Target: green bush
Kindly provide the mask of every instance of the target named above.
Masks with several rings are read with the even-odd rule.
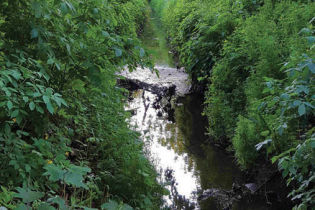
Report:
[[[233,147],[235,150],[235,155],[239,164],[244,167],[247,167],[251,165],[255,162],[255,160],[258,155],[256,151],[255,145],[259,144],[260,139],[259,130],[254,122],[241,116],[240,116],[237,124],[236,133],[232,139]]]
[[[1,169],[0,180],[1,190],[0,195],[4,195],[5,199],[0,198],[0,204],[10,208],[14,206],[25,208],[54,209],[57,205],[60,209],[93,207],[100,208],[115,203],[127,207],[137,207],[141,209],[154,209],[160,206],[163,189],[156,181],[157,174],[144,156],[138,134],[130,130],[126,122],[128,115],[124,110],[125,90],[117,87],[115,72],[126,65],[132,69],[139,65],[150,65],[137,37],[146,18],[146,2],[141,0],[107,1],[79,0],[52,0],[44,1],[30,0],[13,1],[5,0],[0,2],[0,153]]]
[[[296,209],[305,209],[309,206],[314,206],[314,199],[315,195],[313,187],[315,181],[314,178],[314,172],[315,150],[315,146],[314,130],[313,135],[295,148],[291,148],[291,149],[283,153],[279,156],[274,157],[273,160],[274,162],[279,159],[279,163],[278,164],[280,169],[283,170],[283,177],[287,177],[287,185],[294,183],[297,187],[288,195],[294,200],[301,200],[302,202],[298,205],[293,208]]]
[[[313,95],[314,69],[314,24],[315,4],[311,1],[252,1],[248,0],[235,2],[226,0],[214,1],[193,0],[195,1],[177,0],[165,5],[165,1],[155,1],[160,3],[156,8],[164,8],[161,14],[171,48],[175,55],[179,57],[180,63],[192,77],[194,83],[206,85],[208,89],[205,94],[205,107],[204,112],[209,122],[208,132],[212,141],[223,144],[231,144],[241,168],[253,167],[258,158],[268,160],[300,145],[304,145],[309,156],[313,150],[309,148],[310,144],[304,144],[306,133],[311,131],[314,114],[314,99]],[[313,166],[306,161],[294,162],[294,154],[287,154],[288,163],[295,165],[297,171],[301,170],[303,164],[307,165],[308,169],[314,171]],[[303,198],[303,204],[310,205],[309,199],[313,197],[306,187],[297,192],[304,194],[298,198]],[[312,178],[304,176],[297,183],[303,183]],[[280,164],[280,169],[289,168]],[[296,179],[295,174],[291,173],[290,177]]]
[[[175,54],[180,60],[180,65],[184,66],[193,79],[194,83],[205,83],[205,79],[210,76],[211,70],[216,61],[220,59],[221,57],[222,46],[224,42],[233,32],[242,20],[245,17],[251,12],[257,9],[261,3],[245,2],[234,3],[225,0],[219,1],[207,1],[197,0],[191,1],[180,0],[176,1],[171,1],[164,9],[164,13],[162,13],[162,17],[170,42],[171,47]]]
[[[283,3],[278,5],[273,10],[267,3],[260,9],[260,13],[246,19],[225,42],[223,49],[222,57],[213,68],[206,100],[208,107],[205,112],[209,118],[210,133],[215,135],[215,139],[221,138],[222,134],[231,139],[236,123],[235,118],[240,114],[246,114],[249,109],[255,111],[257,107],[256,99],[264,97],[263,93],[264,85],[264,77],[271,77],[279,79],[283,79],[286,75],[279,70],[282,64],[289,55],[292,48],[292,44],[296,45],[295,50],[305,49],[301,39],[298,38],[298,33],[306,24],[311,17],[311,10],[306,10],[304,5],[300,6],[292,3]],[[226,113],[216,110],[216,107],[222,106],[222,102],[225,105],[223,109],[232,111]],[[225,132],[218,132],[217,129],[221,127],[226,128]],[[274,14],[282,15],[281,18]],[[296,11],[293,14],[292,10]],[[275,21],[278,21],[277,25]]]
[[[305,4],[286,1],[274,3],[266,1],[259,11],[246,18],[243,24],[239,25],[223,46],[222,58],[217,62],[212,71],[209,88],[206,94],[206,102],[207,106],[204,112],[209,120],[209,133],[217,141],[232,139],[232,143],[237,159],[241,166],[246,168],[254,166],[258,158],[265,154],[269,159],[301,143],[301,139],[310,128],[312,123],[314,102],[311,98],[312,93],[313,69],[314,46],[312,21],[315,7],[313,3]],[[309,201],[311,197],[306,187],[298,191],[303,194],[303,203],[310,205]],[[307,177],[297,181],[303,183],[311,177]],[[237,114],[247,117],[240,117],[235,121]],[[308,165],[309,170],[313,171],[312,165]],[[297,168],[302,167],[302,163],[296,165]],[[297,195],[294,191],[292,194]]]

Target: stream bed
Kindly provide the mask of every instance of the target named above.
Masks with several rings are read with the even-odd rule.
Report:
[[[165,185],[170,192],[170,195],[164,197],[165,203],[165,207],[171,209],[202,209],[206,210],[225,209],[245,210],[246,209],[269,209],[265,203],[264,199],[259,199],[249,200],[235,193],[235,183],[242,183],[242,174],[235,162],[234,158],[214,146],[207,144],[206,128],[207,124],[206,119],[201,115],[203,97],[195,93],[189,93],[189,87],[188,77],[183,71],[173,68],[163,66],[159,66],[160,77],[156,77],[155,73],[147,69],[138,69],[131,73],[126,71],[121,74],[128,79],[121,85],[130,90],[130,95],[126,108],[132,115],[129,122],[131,128],[141,133],[141,137],[144,143],[144,151],[147,157],[153,164],[160,175],[159,182]],[[243,191],[239,192],[243,195]]]
[[[203,102],[203,96],[190,92],[190,81],[184,69],[174,68],[175,64],[172,53],[168,49],[164,33],[158,19],[151,14],[145,26],[142,41],[156,65],[159,75],[147,69],[138,68],[132,72],[125,70],[120,73],[119,85],[127,88],[130,92],[129,99],[125,109],[131,113],[129,124],[131,128],[141,133],[141,137],[143,141],[145,154],[155,167],[159,175],[159,182],[167,187],[170,194],[164,197],[165,204],[164,209],[187,210],[191,209],[212,210],[218,209],[251,210],[280,209],[270,207],[264,197],[259,195],[253,195],[256,187],[254,183],[246,183],[240,170],[235,163],[235,159],[223,151],[208,143],[206,134],[207,120],[202,116]]]

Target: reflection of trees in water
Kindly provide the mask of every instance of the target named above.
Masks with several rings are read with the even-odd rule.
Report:
[[[170,122],[166,122],[166,125],[163,126],[165,130],[161,128],[160,132],[169,133],[166,137],[162,137],[158,139],[158,140],[161,145],[173,150],[179,155],[182,155],[187,153],[191,153],[189,150],[190,144],[190,140],[192,136],[192,120],[193,116],[189,109],[187,108],[187,104],[191,101],[190,97],[186,96],[185,101],[183,101],[185,105],[175,107],[175,116],[176,122],[174,123]],[[194,161],[190,154],[185,156],[185,160],[188,166],[188,170],[191,171],[194,165]]]
[[[171,206],[167,206],[173,210],[192,210],[196,208],[196,204],[192,202],[189,201],[189,199],[186,199],[185,196],[180,195],[177,190],[175,177],[173,175],[173,171],[172,169],[168,169],[164,171],[165,180],[168,184],[169,182],[170,189],[171,187],[170,194],[170,199],[173,201]]]
[[[146,99],[145,96],[145,90],[143,90],[142,94],[143,104],[145,111],[144,109],[144,113],[142,121],[142,126],[145,122],[145,121],[148,109],[150,105],[149,98]],[[145,102],[148,101],[148,103]]]
[[[220,150],[217,149],[210,145],[201,147],[203,151],[203,156],[195,156],[195,168],[199,173],[201,188],[206,189],[213,188],[217,188],[227,190],[231,190],[233,182],[241,178],[241,172],[234,163],[234,159],[230,157]]]

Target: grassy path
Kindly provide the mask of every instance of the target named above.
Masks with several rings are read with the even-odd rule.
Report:
[[[164,65],[172,67],[175,67],[174,62],[168,48],[164,30],[160,21],[157,17],[154,17],[153,13],[150,7],[149,8],[150,12],[150,16],[144,28],[144,32],[141,38],[142,41],[147,49],[151,55],[156,65]]]

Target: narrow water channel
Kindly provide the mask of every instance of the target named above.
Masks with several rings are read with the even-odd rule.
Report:
[[[205,144],[207,137],[205,134],[206,130],[206,121],[201,114],[202,108],[202,97],[197,94],[189,94],[170,101],[148,91],[142,89],[134,90],[125,109],[132,113],[129,124],[135,130],[140,132],[144,145],[146,155],[154,165],[160,176],[160,183],[165,184],[167,189],[170,191],[170,195],[164,197],[166,205],[169,209],[197,209],[208,210],[225,209],[222,202],[229,201],[233,198],[223,195],[220,199],[220,192],[227,192],[232,190],[233,184],[242,182],[242,175],[233,158],[221,150],[209,144]],[[233,205],[226,209],[243,210],[257,210],[272,209],[267,206],[264,199],[256,198],[252,200],[241,199],[243,200],[233,202]],[[199,196],[210,189],[218,190],[219,200],[209,197],[204,199]],[[164,111],[167,105],[172,104],[173,110]]]
[[[165,198],[169,206],[173,209],[215,209],[215,202],[210,200],[198,202],[198,193],[205,189],[216,188],[230,190],[234,180],[240,178],[240,172],[231,158],[215,148],[210,146],[202,146],[205,139],[205,120],[201,115],[201,95],[192,94],[179,98],[174,106],[174,121],[168,120],[168,113],[161,113],[152,105],[157,101],[157,96],[145,90],[136,90],[133,95],[126,108],[134,113],[130,120],[130,124],[133,128],[141,133],[145,146],[145,151],[147,155],[154,164],[156,168],[161,175],[161,183],[169,182],[167,187],[172,194]]]
[[[154,165],[160,176],[160,183],[164,184],[171,194],[164,197],[165,203],[165,209],[192,209],[213,210],[220,209],[249,210],[254,209],[258,210],[268,209],[263,199],[253,200],[244,200],[237,201],[227,207],[224,202],[230,202],[229,192],[232,190],[234,183],[240,183],[243,175],[235,163],[234,158],[228,155],[223,151],[209,144],[205,144],[208,137],[205,135],[206,131],[206,119],[201,115],[202,111],[202,96],[197,94],[183,94],[179,97],[175,95],[167,96],[156,93],[144,88],[139,87],[131,92],[126,109],[132,113],[129,123],[131,127],[141,133],[141,137],[144,143],[144,151],[146,155]],[[145,28],[143,41],[149,50],[155,62],[159,65],[162,70],[162,80],[165,84],[174,82],[170,77],[176,78],[176,75],[172,75],[172,71],[177,71],[178,75],[182,75],[178,69],[171,68],[174,63],[166,46],[166,42],[162,31],[158,29],[156,19],[151,17]],[[151,83],[155,81],[151,72],[147,71],[147,76],[145,70],[139,70],[131,73],[125,72],[122,75],[132,80],[144,82],[148,81]],[[210,196],[203,197],[206,191],[209,194],[215,193],[219,195],[219,199],[215,199]]]

